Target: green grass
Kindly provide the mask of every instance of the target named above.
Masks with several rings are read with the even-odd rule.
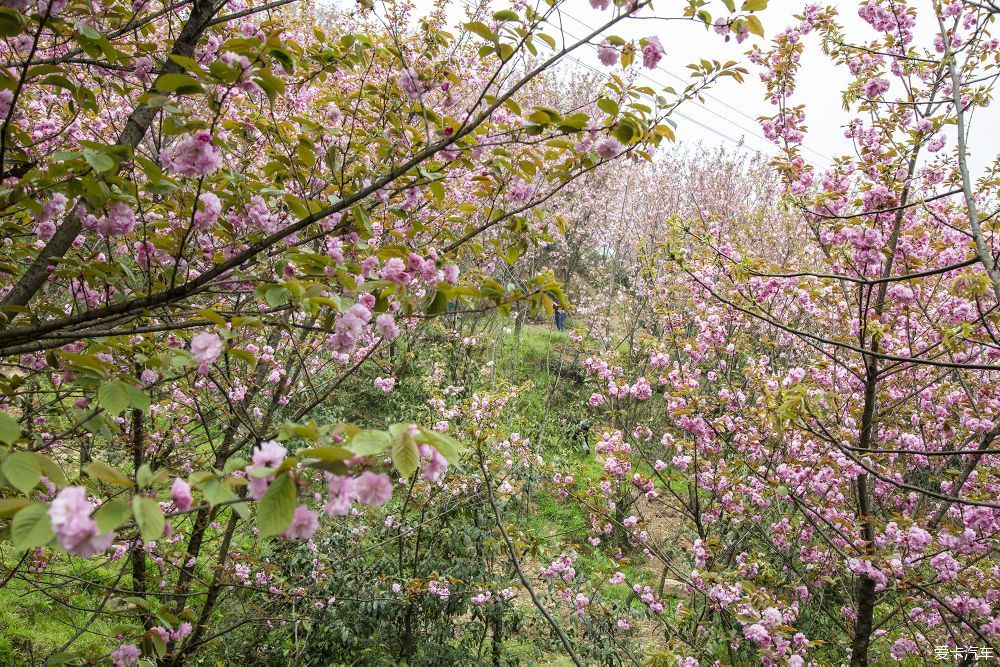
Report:
[[[76,627],[89,620],[89,614],[84,611],[71,609],[37,593],[32,593],[15,581],[0,590],[0,664],[14,666],[18,665],[41,664],[47,656],[56,652],[76,634]],[[96,620],[73,645],[72,651],[86,655],[95,656],[106,654],[118,645],[113,639],[114,631],[106,621]],[[94,608],[100,601],[99,592],[86,591],[63,601],[79,608]],[[115,579],[98,570],[91,574],[92,578],[108,585],[113,585]]]
[[[562,470],[573,470],[580,491],[600,478],[603,472],[591,449],[597,432],[589,433],[591,452],[583,451],[577,439],[567,436],[561,417],[588,418],[581,397],[586,391],[576,347],[565,333],[557,332],[549,323],[525,325],[519,338],[512,334],[500,334],[494,358],[499,385],[527,385],[501,414],[499,429],[507,433],[517,431],[540,446],[547,461]],[[34,592],[17,578],[0,590],[0,667],[40,663],[75,636],[77,630],[90,619],[90,610],[102,601],[102,586],[115,586],[121,562],[94,567],[94,563],[55,554],[49,571],[76,576],[94,582],[92,587],[78,580],[55,594],[78,609],[71,609]],[[319,422],[346,420],[381,427],[385,421],[419,420],[426,400],[422,377],[427,370],[416,363],[416,352],[400,350],[400,359],[413,358],[399,368],[397,391],[388,396],[370,386],[372,377],[385,373],[379,368],[366,369],[350,389],[350,400],[333,401],[318,412]],[[614,564],[586,542],[590,531],[585,507],[540,488],[533,492],[519,525],[523,533],[537,539],[542,550],[539,560],[547,561],[551,551],[573,546],[578,550],[578,568],[584,572],[608,571]],[[118,645],[107,608],[99,621],[94,622],[72,646],[72,650],[91,657],[105,655]],[[524,664],[560,665],[569,663],[523,637],[505,642],[505,648]],[[237,533],[236,548],[257,543],[247,533]],[[608,596],[627,595],[625,587],[606,587]],[[127,573],[118,585],[128,589],[130,577]],[[209,456],[208,445],[203,443],[200,453]]]
[[[588,529],[586,516],[580,511],[578,505],[567,503],[550,492],[536,492],[531,499],[531,505],[525,523],[525,530],[538,538],[549,537],[547,541],[550,545],[557,542],[566,542],[585,539]]]

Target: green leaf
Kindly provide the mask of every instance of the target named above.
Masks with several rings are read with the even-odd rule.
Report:
[[[259,468],[255,466],[249,473],[253,477],[257,478],[261,478],[272,477],[278,472],[278,468]]]
[[[98,529],[102,534],[117,529],[127,521],[132,514],[132,506],[129,502],[117,499],[113,499],[105,503],[95,512],[94,516]]]
[[[54,74],[46,77],[39,82],[40,85],[49,85],[65,89],[71,92],[71,93],[76,91],[76,87],[64,76]]]
[[[675,134],[672,128],[665,124],[658,124],[653,128],[655,133],[656,134],[672,142],[676,140]]]
[[[150,487],[156,487],[162,485],[170,476],[168,469],[162,468],[154,472],[146,484]]]
[[[388,431],[392,439],[401,439],[407,434],[412,424],[406,423],[396,423],[398,424],[393,424],[388,427]]]
[[[213,477],[206,480],[200,483],[205,498],[212,506],[237,499],[238,497],[232,490]],[[191,481],[194,482],[194,477]]]
[[[0,441],[8,444],[12,444],[20,438],[21,434],[21,430],[17,422],[4,412],[0,412]]]
[[[174,92],[181,95],[205,92],[198,80],[188,74],[174,73],[168,73],[160,76],[153,84],[153,89],[163,92]]]
[[[769,0],[744,0],[741,10],[744,11],[760,11],[766,9]]]
[[[67,480],[62,470],[56,462],[43,455],[35,454],[40,466],[42,473],[45,477],[59,488],[67,486]]]
[[[498,21],[514,21],[519,19],[518,13],[508,9],[504,9],[506,10],[501,10],[494,13],[493,18]]]
[[[613,100],[609,98],[602,98],[597,101],[598,108],[608,114],[614,116],[618,115],[619,111],[619,105]]]
[[[628,144],[635,135],[634,126],[628,122],[621,122],[614,131],[614,135],[624,144]]]
[[[497,36],[484,24],[480,22],[472,22],[464,24],[464,27],[469,31],[479,36],[485,40],[491,42],[497,42]]]
[[[584,113],[576,113],[564,118],[559,124],[559,129],[565,132],[571,132],[580,130],[586,125],[589,120],[589,116]]]
[[[357,456],[357,454],[342,447],[330,446],[324,446],[320,447],[312,448],[297,451],[295,456],[313,458],[325,461],[342,461],[351,459]]]
[[[90,40],[99,40],[103,35],[95,28],[87,23],[81,22],[76,22],[75,26],[81,35]]]
[[[208,479],[198,484],[202,490],[205,498],[213,507],[225,502],[229,502],[233,510],[241,517],[245,519],[249,519],[250,513],[245,503],[232,501],[239,500],[239,496],[233,492],[230,488],[212,476]],[[195,476],[200,473],[194,473],[191,479],[192,484],[195,482]]]
[[[357,456],[367,456],[382,453],[390,444],[392,439],[389,433],[385,431],[369,430],[363,430],[354,435],[348,446]]]
[[[433,181],[429,186],[430,191],[435,199],[440,202],[444,200],[445,194],[445,190],[443,186],[440,181]]]
[[[88,163],[96,172],[101,173],[112,170],[116,164],[113,158],[105,154],[88,149],[83,151],[84,157]]]
[[[309,440],[314,442],[318,440],[319,435],[318,425],[313,421],[307,424],[301,424],[290,422],[284,424],[279,428],[278,441],[286,441],[295,438],[299,438]]]
[[[392,440],[391,457],[393,464],[403,477],[410,477],[417,468],[419,464],[419,450],[417,444],[407,429]]]
[[[296,504],[296,488],[290,474],[286,473],[279,476],[270,484],[258,503],[257,512],[257,521],[260,537],[264,538],[278,535],[287,529],[292,520]]]
[[[265,93],[271,103],[274,104],[278,96],[284,93],[286,87],[284,81],[276,77],[266,70],[258,70],[257,75],[254,80],[261,88]]]
[[[22,451],[18,451],[7,456],[0,465],[0,470],[9,482],[22,493],[26,495],[36,486],[41,476],[41,469],[38,461],[33,453]]]
[[[152,633],[150,639],[153,645],[154,650],[158,658],[163,658],[167,652],[167,648],[166,644],[162,638],[162,636],[157,633]]]
[[[458,463],[463,446],[459,441],[449,435],[420,427],[420,431],[425,441],[436,449],[450,464],[454,465]]]
[[[225,465],[223,471],[226,475],[236,470],[240,470],[244,468],[248,463],[245,459],[239,458],[234,458],[228,460]]]
[[[205,71],[197,61],[192,58],[174,54],[170,54],[169,59],[180,65],[186,70],[195,72],[204,75]]]
[[[0,518],[10,517],[17,513],[21,509],[31,504],[29,500],[21,498],[0,498]]]
[[[132,480],[120,470],[108,464],[101,462],[92,462],[86,466],[85,471],[89,476],[97,480],[122,487],[129,488],[133,486]]]
[[[290,293],[285,287],[276,285],[267,289],[264,294],[267,304],[273,308],[279,307],[288,303],[290,297]]]
[[[15,548],[23,550],[45,545],[53,539],[54,535],[51,525],[47,504],[32,504],[22,509],[15,514],[12,522],[11,535]]]
[[[540,125],[544,125],[552,121],[554,119],[544,110],[536,110],[527,116],[527,120]]]
[[[429,315],[439,315],[446,312],[448,303],[450,299],[446,290],[440,288],[435,290],[432,298],[426,308],[426,313]]]
[[[147,394],[138,388],[128,383],[121,383],[124,385],[128,400],[130,406],[143,412],[147,412],[150,405],[150,400]]]
[[[765,36],[764,29],[759,19],[755,15],[751,15],[746,18],[748,26],[750,32],[761,37]]]
[[[98,405],[102,407],[111,415],[117,416],[129,406],[129,394],[126,384],[120,381],[103,382],[98,389],[97,398]]]
[[[24,29],[24,21],[21,15],[17,12],[3,7],[0,11],[0,36],[5,37],[13,36],[19,34]]]
[[[277,60],[287,74],[293,74],[295,62],[290,53],[282,48],[273,48],[268,50],[268,54]]]
[[[163,534],[165,526],[165,519],[156,500],[143,496],[135,496],[132,501],[132,510],[143,541],[148,543],[159,539]]]
[[[152,478],[152,469],[148,463],[144,463],[140,467],[136,474],[136,480],[139,487],[142,488],[148,486]]]

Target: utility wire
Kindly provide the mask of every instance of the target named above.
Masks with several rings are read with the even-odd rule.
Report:
[[[737,139],[711,126],[680,111],[674,110],[671,115],[675,115],[733,144],[738,147],[747,149],[759,155],[764,155],[763,151],[749,147],[742,139]],[[733,122],[701,104],[695,100],[689,100],[692,104],[696,105],[736,126],[745,132],[758,138],[765,142],[769,146],[773,145],[765,137],[738,124]],[[591,72],[603,77],[606,73],[572,55],[567,54],[563,59],[570,60]],[[639,74],[661,89],[668,86],[640,70]],[[561,25],[556,26],[562,33],[577,41],[581,39]],[[661,66],[656,67],[686,84],[686,81]],[[563,14],[587,29],[587,24],[572,16]],[[461,3],[468,9],[475,11],[477,9],[467,0]],[[587,45],[596,50],[597,46],[588,42]],[[818,167],[815,163],[805,160],[811,165]],[[750,118],[746,113],[738,112],[747,117]],[[591,27],[590,32],[595,31]]]
[[[740,147],[744,147],[759,154],[764,152],[748,147],[743,140],[738,140],[719,130],[680,111],[676,111],[672,113]],[[713,110],[696,100],[690,100],[690,103],[735,126],[747,134],[765,142],[769,147],[773,144],[759,133],[743,126]],[[755,122],[757,121],[745,113],[705,92],[705,96],[716,101],[739,114]],[[603,72],[573,56],[566,57],[592,72],[603,75]],[[660,88],[666,88],[666,84],[639,70],[638,74]],[[683,83],[688,81],[659,64],[655,69],[662,71],[673,78]],[[820,157],[832,164],[834,159],[804,145],[803,148]],[[568,14],[563,15],[593,32],[592,28],[578,18]],[[561,25],[560,30],[575,41],[580,38]],[[815,162],[806,159],[805,161],[815,167],[820,168]],[[587,43],[592,48],[597,50],[597,44]]]
[[[680,111],[673,111],[670,115],[675,115],[700,127],[738,146],[746,147],[745,143],[741,140],[736,139]],[[573,56],[567,56],[568,59],[590,71],[597,74],[604,74],[601,71]],[[652,79],[651,79],[650,80],[657,85],[663,85]],[[762,151],[747,148],[759,153]]]
[[[743,139],[736,139],[718,129],[683,112],[675,110],[671,113],[739,147],[753,152],[759,155],[764,155],[764,151],[749,147]],[[771,142],[757,132],[738,124],[695,100],[688,100],[692,104],[697,106],[742,130],[742,131],[763,141],[768,146],[774,146]],[[570,60],[591,72],[604,77],[606,73],[572,55],[567,54],[564,59]],[[637,73],[659,88],[664,89],[668,86],[643,71]],[[756,119],[706,93],[705,96],[717,101],[756,123]],[[569,14],[562,14],[578,24],[589,30],[588,34],[594,31],[589,25]],[[573,39],[579,41],[579,37],[561,25],[556,26],[563,33]],[[684,84],[686,80],[661,66],[656,67]],[[833,159],[804,146],[802,147],[832,163]],[[461,3],[468,9],[476,11],[469,1]],[[817,168],[821,168],[815,162],[802,158],[808,163]],[[598,47],[590,42],[586,44],[596,51]]]
[[[753,130],[749,129],[713,110],[696,100],[692,100],[692,103],[724,121],[731,124],[752,135],[766,142],[771,143],[764,136]],[[720,104],[756,124],[758,120],[739,109],[708,93],[703,93],[704,96]],[[662,71],[674,79],[682,83],[688,84],[688,80],[661,65],[657,65],[656,69]],[[833,163],[833,158],[803,145],[804,149],[829,162]],[[584,28],[589,28],[588,24],[573,15],[564,15]],[[662,83],[656,81],[644,73],[640,73],[648,79],[662,86]],[[588,31],[593,33],[593,28]],[[572,33],[566,32],[572,37]]]

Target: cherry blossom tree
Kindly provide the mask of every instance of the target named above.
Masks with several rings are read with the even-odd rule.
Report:
[[[988,5],[958,2],[922,7],[889,1],[863,3],[858,12],[875,34],[848,35],[833,8],[808,7],[768,48],[751,51],[777,113],[761,125],[782,152],[776,162],[785,190],[742,203],[725,195],[742,187],[722,177],[723,192],[699,185],[685,190],[691,207],[668,205],[650,217],[668,236],[630,264],[640,276],[623,311],[648,300],[657,315],[626,347],[581,337],[593,354],[584,364],[594,386],[588,404],[606,428],[595,447],[605,475],[582,485],[569,470],[553,481],[591,511],[593,538],[623,567],[636,558],[663,566],[660,586],[614,574],[614,585],[632,585],[637,598],[660,620],[672,654],[690,660],[799,664],[849,661],[856,666],[914,657],[932,659],[937,649],[956,650],[970,662],[969,646],[996,653],[998,631],[996,421],[996,258],[997,162],[974,182],[968,163],[970,117],[989,103],[1000,51],[990,31],[996,12]],[[809,109],[794,99],[802,55],[812,39],[852,78],[843,101],[857,116],[844,130],[845,149],[823,173],[801,156]],[[661,515],[684,518],[679,534],[666,540],[650,528]],[[637,195],[655,202],[680,185],[668,176]],[[673,592],[662,584],[668,577],[680,586]]]
[[[8,1],[0,11],[3,69],[0,79],[0,173],[3,223],[2,266],[0,510],[5,556],[0,587],[18,585],[41,596],[94,584],[76,571],[49,565],[52,559],[99,558],[118,569],[76,634],[48,660],[134,663],[140,659],[179,665],[231,630],[215,612],[240,590],[273,601],[299,595],[296,583],[278,586],[264,566],[251,579],[246,549],[266,554],[270,544],[311,538],[321,523],[387,504],[395,488],[422,478],[434,484],[460,460],[463,444],[440,428],[381,413],[340,421],[321,419],[340,390],[368,366],[393,357],[448,313],[508,313],[515,303],[546,311],[566,297],[551,271],[539,270],[509,287],[483,270],[498,259],[512,263],[544,233],[532,222],[534,211],[577,179],[631,154],[646,157],[672,133],[666,119],[692,92],[652,91],[615,76],[596,96],[593,110],[535,101],[555,65],[586,44],[607,38],[624,67],[655,66],[664,49],[654,34],[632,42],[613,36],[616,26],[649,9],[649,3],[599,3],[605,22],[582,40],[557,39],[561,3],[472,8],[459,30],[450,30],[441,12],[419,18],[405,2],[335,13],[287,0],[258,4],[224,1],[94,3],[56,0],[37,3]],[[755,12],[767,3],[719,3],[720,27],[740,34],[760,25]],[[118,647],[77,652],[77,642],[92,624],[114,620]],[[706,2],[678,3],[675,18],[703,28],[717,21]],[[735,63],[697,65],[692,91],[739,71]],[[379,376],[376,390],[391,391],[395,380]],[[555,632],[559,626],[534,597]]]

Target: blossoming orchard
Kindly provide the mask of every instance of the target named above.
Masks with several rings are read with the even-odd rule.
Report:
[[[854,665],[996,664],[1000,657],[1000,234],[1000,114],[992,97],[1000,71],[997,0],[839,0],[827,6],[762,0],[441,0],[435,3],[388,0],[0,0],[0,665]],[[759,147],[695,141],[693,129],[718,130],[737,121]]]

